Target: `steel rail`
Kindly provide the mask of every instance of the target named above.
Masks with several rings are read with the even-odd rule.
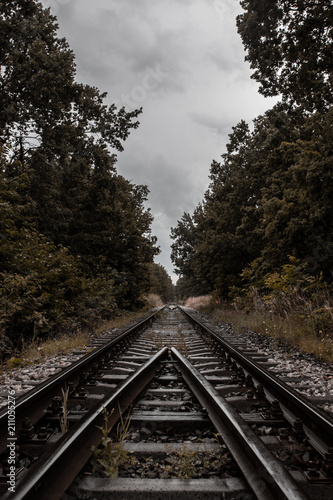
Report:
[[[33,389],[17,399],[15,407],[15,419],[16,429],[19,429],[25,417],[28,416],[33,424],[44,415],[44,411],[51,401],[54,396],[61,396],[61,389],[65,383],[74,382],[78,381],[80,373],[88,369],[109,351],[115,348],[131,335],[141,331],[147,327],[157,314],[163,307],[131,327],[111,341],[106,343],[92,352],[84,356],[61,371],[43,382]],[[7,446],[7,437],[8,421],[7,417],[8,411],[5,409],[0,412],[0,452]],[[29,413],[27,416],[27,409],[29,409]]]
[[[192,324],[208,334],[215,343],[221,346],[235,361],[242,368],[253,377],[256,382],[262,386],[269,400],[278,400],[282,411],[286,419],[292,424],[299,418],[303,424],[303,429],[312,445],[323,455],[326,453],[331,454],[331,450],[333,446],[333,419],[327,414],[314,405],[299,393],[269,372],[263,367],[249,357],[220,337],[212,330],[203,324],[182,308],[180,309],[184,315]]]
[[[304,500],[308,498],[277,458],[273,456],[253,430],[201,374],[173,347],[170,353],[178,362],[176,366],[180,371],[183,377],[199,401],[206,409],[209,416],[244,475],[250,487],[259,500]]]
[[[65,492],[92,454],[94,446],[98,446],[102,439],[100,428],[103,426],[105,409],[112,410],[108,420],[108,428],[112,427],[123,413],[151,380],[160,366],[161,361],[168,357],[168,348],[164,347],[141,367],[121,384],[111,396],[107,396],[100,401],[97,406],[91,410],[65,434],[60,438],[58,442],[42,455],[31,467],[22,478],[17,480],[15,495],[15,500],[45,500],[57,500]],[[8,500],[13,498],[12,493],[8,491],[2,498]]]

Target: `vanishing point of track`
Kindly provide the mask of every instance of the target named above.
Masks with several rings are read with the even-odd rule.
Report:
[[[237,339],[199,320],[186,309],[170,306],[148,315],[144,320],[117,336],[111,335],[93,351],[17,400],[15,414],[15,461],[16,465],[15,492],[8,491],[8,414],[3,410],[0,414],[0,449],[2,464],[1,485],[4,498],[20,499],[129,498],[199,498],[282,499],[333,498],[333,421],[330,415],[314,405],[274,375],[274,365],[268,358],[248,349]],[[132,438],[122,444],[135,458],[136,466],[113,480],[93,471],[90,462],[93,449],[101,445],[101,431],[107,410],[108,428],[112,428],[129,409],[130,422],[133,429]],[[158,470],[161,460],[171,454],[189,458],[195,456],[199,474],[192,463],[175,480],[164,474],[170,465]],[[68,431],[62,434],[60,430],[64,390],[68,390]],[[199,466],[204,453],[219,457],[221,467],[214,466],[214,471]],[[314,459],[305,463],[299,458],[304,452],[304,446]],[[275,430],[265,437],[259,432],[261,428]],[[292,462],[282,459],[286,455],[296,457]],[[213,443],[212,435],[220,437]],[[169,457],[166,463],[173,463]]]

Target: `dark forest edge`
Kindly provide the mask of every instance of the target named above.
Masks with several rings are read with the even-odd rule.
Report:
[[[160,252],[151,233],[152,214],[143,206],[149,192],[146,186],[133,184],[116,172],[116,152],[123,151],[123,143],[138,126],[141,109],[129,112],[104,104],[105,96],[98,89],[75,81],[75,58],[65,39],[58,38],[56,18],[39,3],[33,0],[13,0],[0,2],[0,254],[0,355],[5,356],[24,344],[68,332],[88,331],[126,311],[140,310],[146,306],[148,293],[157,293],[165,300],[170,300],[171,280],[163,267],[153,263],[154,256]]]
[[[317,338],[331,355],[333,338],[333,157],[333,80],[331,60],[333,31],[333,7],[330,1],[269,0],[262,2],[255,0],[243,0],[243,14],[237,17],[238,30],[247,53],[246,58],[254,71],[252,77],[260,84],[259,92],[266,96],[279,96],[280,100],[274,107],[255,119],[252,128],[243,120],[233,127],[221,161],[213,161],[210,171],[210,184],[202,202],[198,205],[193,214],[185,213],[172,230],[172,258],[178,274],[177,295],[179,299],[209,294],[215,303],[224,305],[223,311],[246,316],[259,315],[265,321],[293,318],[298,336]]]

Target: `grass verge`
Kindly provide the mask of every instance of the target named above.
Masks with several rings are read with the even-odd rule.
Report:
[[[286,313],[283,315],[262,310],[236,309],[232,307],[226,307],[214,304],[212,300],[209,304],[205,300],[190,306],[203,313],[209,314],[216,325],[224,321],[231,324],[234,332],[238,334],[245,331],[250,330],[268,337],[272,339],[272,347],[274,347],[274,341],[282,341],[289,345],[297,348],[302,352],[315,355],[317,359],[329,363],[333,363],[333,338],[331,334],[317,329],[315,323],[308,317],[303,317],[298,314]]]
[[[103,332],[117,328],[121,328],[135,320],[146,313],[148,309],[144,309],[133,312],[123,311],[120,315],[108,321],[101,324],[93,333],[79,330],[65,334],[60,335],[52,339],[48,339],[43,341],[36,339],[24,345],[21,352],[17,353],[7,361],[3,363],[3,369],[9,369],[18,368],[35,363],[39,363],[49,357],[57,355],[64,355],[69,353],[74,350],[85,350],[87,344],[92,336],[101,336]]]

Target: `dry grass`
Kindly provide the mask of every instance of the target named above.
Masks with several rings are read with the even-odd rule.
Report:
[[[184,304],[186,307],[190,307],[196,309],[204,308],[210,305],[212,298],[210,295],[203,295],[205,296],[192,297],[188,298]]]
[[[164,305],[162,300],[159,295],[154,294],[150,294],[146,297],[148,308],[153,308],[160,307]]]
[[[64,334],[53,339],[49,339],[45,341],[38,341],[36,340],[24,346],[17,360],[22,362],[17,364],[17,366],[22,366],[22,364],[39,362],[48,357],[62,354],[66,354],[74,350],[86,349],[85,347],[92,335],[88,332],[77,331],[69,334]],[[124,312],[120,315],[100,325],[93,334],[95,336],[101,336],[102,332],[116,328],[121,328],[143,314],[145,311],[140,311],[136,312]]]
[[[312,325],[296,317],[289,315],[282,317],[276,314],[253,311],[248,312],[246,311],[230,309],[216,309],[213,314],[214,322],[218,322],[222,320],[232,324],[233,330],[237,333],[249,329],[277,340],[282,340],[306,353],[314,354],[319,359],[328,362],[333,362],[333,340],[330,335],[326,334],[317,333],[314,329]]]
[[[283,315],[262,310],[237,309],[229,307],[225,307],[217,306],[211,302],[207,302],[207,306],[194,307],[202,312],[206,312],[210,314],[215,324],[224,321],[231,324],[234,332],[239,333],[249,330],[265,335],[276,341],[281,340],[291,346],[298,348],[303,352],[313,354],[319,359],[329,363],[333,362],[333,338],[331,334],[322,331],[318,331],[314,322],[297,314],[287,313]]]
[[[104,332],[111,329],[116,328],[120,328],[128,324],[132,321],[146,313],[145,310],[141,310],[133,312],[124,311],[116,317],[108,321],[104,322],[98,327],[94,333],[94,335],[100,335]]]
[[[89,334],[79,331],[72,334],[65,334],[53,339],[49,339],[42,342],[34,341],[31,343],[24,346],[21,355],[24,360],[36,361],[43,357],[53,356],[59,354],[65,354],[75,349],[84,348],[89,338]]]

